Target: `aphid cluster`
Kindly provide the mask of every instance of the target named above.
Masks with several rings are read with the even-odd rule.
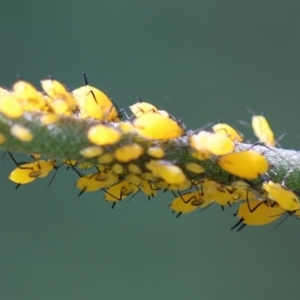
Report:
[[[270,165],[264,154],[255,150],[255,145],[248,149],[239,150],[239,145],[243,140],[243,135],[228,124],[220,122],[212,126],[211,130],[186,131],[184,124],[164,110],[160,110],[151,104],[138,99],[137,103],[129,106],[132,115],[128,115],[124,109],[118,109],[112,100],[104,93],[98,89],[89,85],[84,74],[85,85],[71,91],[61,83],[51,78],[41,81],[42,91],[39,91],[29,83],[21,80],[15,83],[11,89],[0,88],[0,113],[9,119],[15,121],[22,117],[25,112],[42,112],[40,119],[41,125],[51,125],[59,122],[63,115],[76,118],[96,120],[95,124],[91,125],[85,134],[89,145],[79,150],[83,161],[77,161],[66,158],[60,162],[54,158],[42,159],[40,154],[31,154],[28,162],[17,162],[12,153],[9,154],[16,167],[10,174],[8,178],[19,186],[48,176],[51,171],[55,171],[64,166],[79,175],[75,185],[79,190],[79,196],[86,192],[104,191],[104,199],[112,203],[112,207],[127,197],[132,197],[138,193],[145,194],[149,200],[157,195],[158,191],[170,191],[175,197],[169,206],[172,211],[177,213],[177,217],[183,214],[204,209],[215,203],[224,210],[225,206],[239,205],[236,215],[240,220],[232,229],[240,225],[239,229],[246,225],[263,225],[273,222],[284,214],[299,216],[300,203],[296,194],[285,186],[285,181],[276,184],[269,179],[268,172]],[[252,118],[252,127],[261,144],[271,148],[277,144],[274,135],[265,117],[255,114]],[[189,162],[182,162],[168,159],[163,142],[181,140],[186,139],[191,150]],[[25,143],[33,141],[35,136],[29,129],[14,121],[10,128],[10,134],[15,138]],[[219,171],[227,174],[228,181],[222,183],[214,181],[205,167],[205,161],[215,162],[219,167]],[[5,133],[0,133],[0,144],[5,144],[6,138]],[[98,163],[84,163],[92,158]],[[256,185],[254,180],[260,180],[262,184]],[[139,143],[139,139],[146,140],[146,143]]]

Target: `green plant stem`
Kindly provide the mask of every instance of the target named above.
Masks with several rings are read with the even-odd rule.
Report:
[[[80,150],[92,145],[87,138],[87,132],[91,126],[101,123],[110,125],[117,129],[119,128],[119,123],[108,123],[91,120],[84,120],[73,117],[62,116],[58,122],[50,125],[44,125],[39,121],[43,113],[33,112],[26,112],[21,118],[15,119],[10,119],[0,113],[0,132],[6,136],[6,142],[0,146],[0,149],[13,152],[24,153],[38,153],[50,158],[61,159],[66,158],[83,162],[98,163],[96,158],[86,158],[80,155]],[[189,146],[188,134],[176,139],[165,141],[158,141],[146,139],[133,132],[128,133],[123,133],[120,141],[113,145],[104,147],[105,153],[112,153],[119,147],[125,144],[136,143],[140,144],[145,150],[150,146],[159,145],[165,150],[165,155],[163,159],[174,163],[182,168],[186,175],[194,180],[200,179],[204,176],[209,179],[228,184],[237,178],[220,169],[216,163],[216,156],[208,160],[195,160],[191,155],[194,150]],[[285,182],[288,187],[298,194],[300,193],[300,152],[296,151],[277,148],[269,148],[258,145],[253,148],[258,152],[263,153],[271,165],[268,174],[273,182],[281,182],[286,174],[291,171]],[[23,142],[11,135],[10,129],[13,124],[18,124],[22,125],[30,130],[35,138],[30,142]],[[196,162],[204,167],[206,171],[205,174],[196,175],[186,170],[185,165],[188,162]],[[144,164],[152,158],[144,153],[135,163],[145,170]],[[254,145],[247,144],[236,144],[237,151],[248,149]],[[257,179],[252,183],[260,184],[263,179]]]

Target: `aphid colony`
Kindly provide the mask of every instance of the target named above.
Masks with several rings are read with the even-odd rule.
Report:
[[[268,160],[261,152],[257,152],[254,145],[248,149],[239,150],[239,143],[243,141],[243,135],[229,125],[221,122],[212,126],[211,130],[186,131],[183,123],[164,110],[160,110],[151,104],[140,100],[129,107],[132,115],[128,116],[124,109],[119,110],[108,96],[98,89],[89,85],[84,74],[85,85],[71,91],[61,83],[51,78],[41,81],[43,92],[39,91],[29,83],[22,80],[15,83],[11,89],[0,88],[0,114],[13,121],[9,133],[15,138],[25,143],[29,143],[35,139],[31,130],[16,122],[26,112],[42,112],[40,119],[41,125],[57,124],[64,115],[83,119],[91,119],[99,121],[88,129],[86,136],[89,145],[79,151],[83,162],[67,159],[58,161],[53,158],[45,160],[38,154],[31,154],[29,161],[18,163],[12,153],[8,152],[16,167],[10,174],[8,178],[19,186],[48,176],[51,171],[55,171],[52,181],[58,169],[65,166],[79,176],[75,184],[79,191],[79,196],[87,192],[104,191],[104,199],[112,203],[112,207],[127,197],[132,197],[138,193],[145,194],[149,200],[157,195],[158,191],[171,191],[174,197],[169,207],[177,216],[206,208],[215,203],[224,210],[224,206],[231,206],[238,202],[237,216],[239,221],[232,229],[240,225],[239,230],[246,225],[256,226],[268,224],[280,218],[283,214],[299,216],[300,203],[296,194],[286,186],[285,182],[273,183],[267,173],[270,167]],[[183,163],[166,159],[166,152],[162,142],[180,140],[181,137],[187,139],[191,150],[189,161]],[[253,115],[252,120],[252,127],[261,144],[271,148],[277,144],[274,135],[265,117],[261,115]],[[225,173],[228,179],[226,184],[211,180],[204,163],[209,160],[215,162],[219,167],[219,171]],[[123,137],[130,134],[148,142],[140,143]],[[6,137],[4,133],[0,133],[0,144],[5,145]],[[83,163],[91,158],[98,163]],[[259,180],[263,184],[254,184],[255,180]],[[121,122],[122,114],[127,117]]]

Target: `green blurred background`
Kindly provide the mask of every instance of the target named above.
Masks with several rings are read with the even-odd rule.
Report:
[[[215,1],[138,1],[132,0],[120,1],[22,1],[2,0],[0,4],[0,85],[11,86],[19,74],[36,85],[50,74],[70,87],[80,86],[83,82],[81,71],[86,71],[91,84],[103,89],[122,107],[130,105],[137,95],[181,117],[189,128],[196,129],[212,121],[222,120],[238,127],[254,140],[250,129],[239,126],[238,119],[250,121],[248,107],[267,116],[277,136],[284,132],[289,133],[282,142],[282,147],[300,149],[298,109],[300,94],[299,73],[300,59],[300,1],[243,1],[239,0]],[[149,202],[144,196],[138,195],[130,201],[124,201],[111,210],[110,204],[103,202],[101,193],[87,194],[77,197],[78,192],[74,185],[76,174],[60,169],[53,183],[46,193],[47,180],[38,180],[32,184],[15,190],[7,175],[15,166],[6,156],[1,164],[0,239],[0,299],[197,299],[298,299],[300,257],[299,222],[291,217],[275,231],[274,226],[246,228],[238,233],[229,229],[238,220],[232,216],[237,207],[223,211],[218,207],[212,207],[199,214],[184,215],[177,220],[167,207],[173,195],[163,194]]]

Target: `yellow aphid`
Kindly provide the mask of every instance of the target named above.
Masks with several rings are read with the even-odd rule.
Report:
[[[141,174],[142,172],[141,168],[137,165],[132,163],[129,163],[127,167],[129,172],[135,174]]]
[[[228,136],[233,142],[242,142],[244,138],[242,134],[229,125],[224,123],[219,123],[212,126],[213,131],[218,134],[224,134]]]
[[[157,114],[158,113],[163,116],[168,117],[174,120],[176,119],[166,111],[164,110],[157,110]]]
[[[208,202],[204,199],[199,191],[194,191],[196,192],[190,192],[182,194],[179,191],[179,197],[176,197],[172,202],[169,207],[174,211],[178,213],[179,214],[175,217],[179,217],[182,213],[189,213],[194,211],[198,208],[204,208],[210,205],[210,202]]]
[[[41,172],[39,176],[37,177],[42,178],[43,178],[47,176],[51,170],[52,171],[55,167],[56,168],[55,162],[52,160],[44,161],[46,160],[38,160],[37,162],[40,172]]]
[[[205,172],[205,169],[201,166],[196,163],[189,162],[191,163],[186,163],[185,168],[189,171],[196,174],[200,174]]]
[[[15,124],[11,126],[10,131],[13,136],[18,139],[24,142],[28,142],[32,141],[33,137],[33,136],[31,132],[28,128],[23,127],[22,125]]]
[[[200,199],[195,198],[197,197],[194,192],[190,192],[192,193],[181,194],[173,200],[169,206],[171,210],[178,213],[176,217],[178,217],[183,213],[190,213],[194,211],[199,207],[194,205],[192,203],[193,200],[197,200],[197,203],[205,203],[205,201],[199,198]]]
[[[148,155],[158,159],[163,158],[165,154],[164,150],[160,147],[156,146],[152,146],[147,149],[147,153]]]
[[[269,181],[263,183],[263,188],[267,193],[269,199],[277,203],[286,211],[295,211],[300,209],[300,203],[298,198],[295,193],[294,193],[284,185],[279,183],[275,183],[271,181]]]
[[[31,162],[33,163],[29,163],[23,164],[18,167],[11,172],[8,178],[12,181],[18,184],[25,184],[29,183],[33,181],[37,178],[36,174],[39,174],[39,171],[34,169],[36,164],[35,162]]]
[[[120,122],[119,124],[119,128],[122,132],[126,133],[130,132],[135,131],[135,129],[131,122]]]
[[[99,120],[114,121],[119,121],[118,114],[111,100],[103,92],[96,88],[89,85],[85,85],[72,91],[73,95],[77,101],[79,107],[83,118],[91,117]]]
[[[136,117],[138,117],[145,113],[152,112],[157,112],[157,108],[151,104],[146,102],[138,102],[133,105],[129,106],[129,108]]]
[[[151,171],[154,176],[162,179],[169,184],[180,184],[186,181],[186,177],[182,170],[177,166],[173,164],[168,161],[162,160],[152,160],[149,162],[145,164],[146,168]]]
[[[157,177],[151,172],[143,172],[141,175],[142,178],[146,180],[153,181],[157,180]]]
[[[141,184],[142,180],[144,180],[141,176],[134,174],[128,174],[126,178],[126,180],[138,186]]]
[[[59,115],[52,113],[48,113],[43,115],[42,115],[40,120],[43,125],[50,125],[58,122],[60,119]]]
[[[191,156],[196,159],[199,160],[206,160],[210,158],[211,158],[212,154],[206,151],[195,151],[191,153]]]
[[[99,124],[91,127],[88,131],[87,136],[90,142],[100,146],[111,145],[117,143],[121,138],[121,133],[117,130],[111,127],[105,125]]]
[[[150,181],[145,180],[141,180],[140,184],[138,186],[142,193],[143,193],[148,196],[149,201],[151,197],[154,198],[157,194],[158,187],[153,183]]]
[[[71,115],[72,113],[68,104],[64,100],[59,98],[54,100],[50,98],[45,98],[47,99],[47,103],[50,108],[50,111],[56,114]]]
[[[183,190],[190,189],[192,185],[190,181],[189,180],[185,180],[184,182],[177,184],[171,184],[167,182],[164,180],[160,180],[156,182],[157,187],[160,189],[173,191],[176,190]]]
[[[42,94],[37,91],[31,84],[22,80],[20,80],[13,85],[13,95],[17,97],[22,103],[25,110],[34,111],[38,111],[42,110],[46,106],[46,102]]]
[[[228,191],[229,189],[235,202],[243,200],[247,200],[249,201],[257,199],[258,196],[257,195],[258,193],[253,190],[247,182],[239,180],[232,182],[231,186],[227,187],[226,187]]]
[[[183,129],[179,125],[178,123],[171,118],[162,115],[154,112],[149,112],[143,114],[135,119],[134,118],[133,124],[136,130],[141,136],[152,139],[161,140],[166,140],[179,137],[184,133]]]
[[[108,153],[107,153],[105,154],[104,154],[97,159],[98,163],[101,164],[108,164],[112,162],[113,162],[114,158],[112,154]]]
[[[82,170],[86,170],[90,169],[95,166],[94,164],[85,162],[80,162],[82,163],[78,163],[78,167]],[[105,170],[101,170],[100,167],[98,167],[99,171],[103,171]]]
[[[267,146],[269,146],[271,147],[276,145],[276,141],[274,137],[274,134],[269,125],[268,122],[264,116],[260,115],[254,115],[252,118],[252,127],[255,135],[258,137],[259,141],[259,142],[263,143]]]
[[[122,146],[115,150],[114,155],[117,160],[121,162],[126,163],[132,160],[138,159],[142,154],[143,154],[144,150],[140,145],[133,143],[134,144],[126,145]]]
[[[221,207],[229,205],[229,206],[234,203],[234,201],[233,197],[228,190],[218,183],[210,180],[205,179],[200,181],[200,186],[201,184],[203,194],[202,197],[206,202],[214,202],[220,205]]]
[[[9,179],[19,185],[29,183],[33,181],[37,178],[42,178],[46,177],[49,173],[51,171],[55,168],[54,162],[51,160],[46,161],[42,160],[37,160],[37,161],[30,163],[21,164],[14,170],[13,170],[9,176]]]
[[[54,104],[57,100],[59,100],[64,101],[67,105],[68,109],[66,110],[72,111],[76,109],[76,105],[77,105],[76,101],[72,94],[68,91],[64,85],[57,81],[52,79],[48,79],[46,80],[42,80],[41,83],[43,89],[47,95],[51,98],[52,98]]]
[[[286,212],[280,206],[276,204],[272,204],[267,201],[254,200],[252,201],[248,201],[241,204],[240,205],[236,214],[240,219],[237,224],[234,225],[231,229],[235,229],[238,225],[242,224],[238,230],[240,230],[247,225],[253,226],[257,226],[266,225],[275,221],[282,216]]]
[[[85,157],[88,158],[96,157],[97,156],[102,155],[104,151],[102,147],[96,146],[90,146],[85,148],[81,150],[80,149],[80,154]]]
[[[4,144],[6,141],[6,136],[4,134],[0,133],[0,145]]]
[[[193,134],[190,138],[190,143],[191,147],[192,147],[197,150],[202,152],[208,152],[206,148],[206,145],[211,135],[211,133],[207,131],[203,131],[203,130],[197,133],[198,134]]]
[[[125,180],[125,181],[120,182],[110,187],[109,189],[105,190],[105,192],[104,199],[113,203],[112,209],[113,208],[115,204],[130,195],[135,194],[140,190],[137,186],[130,182]]]
[[[223,155],[234,152],[235,144],[226,134],[209,133],[211,132],[203,131],[198,132],[200,133],[195,134],[190,137],[190,141],[191,147],[195,148],[198,151],[203,152],[207,152],[214,155]]]
[[[124,169],[122,165],[117,163],[115,164],[111,167],[111,172],[115,173],[116,174],[120,174],[124,173]]]
[[[156,184],[148,180],[144,179],[140,176],[133,174],[129,174],[125,179],[134,184],[135,184],[146,196],[147,194],[149,201],[151,197],[153,198],[156,196],[158,188]]]
[[[235,203],[242,200],[250,200],[248,201],[256,200],[258,198],[257,193],[256,194],[253,190],[247,189],[237,189],[232,192],[231,193],[233,199]],[[264,198],[263,195],[261,196],[262,200]]]
[[[21,103],[17,98],[12,95],[7,95],[9,96],[4,96],[0,98],[0,112],[9,118],[18,118],[22,116],[24,111]]]
[[[265,156],[259,153],[252,150],[243,150],[245,151],[236,152],[221,156],[217,159],[217,163],[222,169],[231,174],[242,178],[249,179],[255,179],[264,174],[268,170],[269,166],[268,161]]]
[[[119,178],[118,175],[112,173],[106,172],[98,172],[96,173],[88,174],[79,178],[76,183],[76,187],[80,189],[82,191],[79,193],[79,197],[83,192],[93,192],[103,188],[107,188],[113,185],[118,182]]]

